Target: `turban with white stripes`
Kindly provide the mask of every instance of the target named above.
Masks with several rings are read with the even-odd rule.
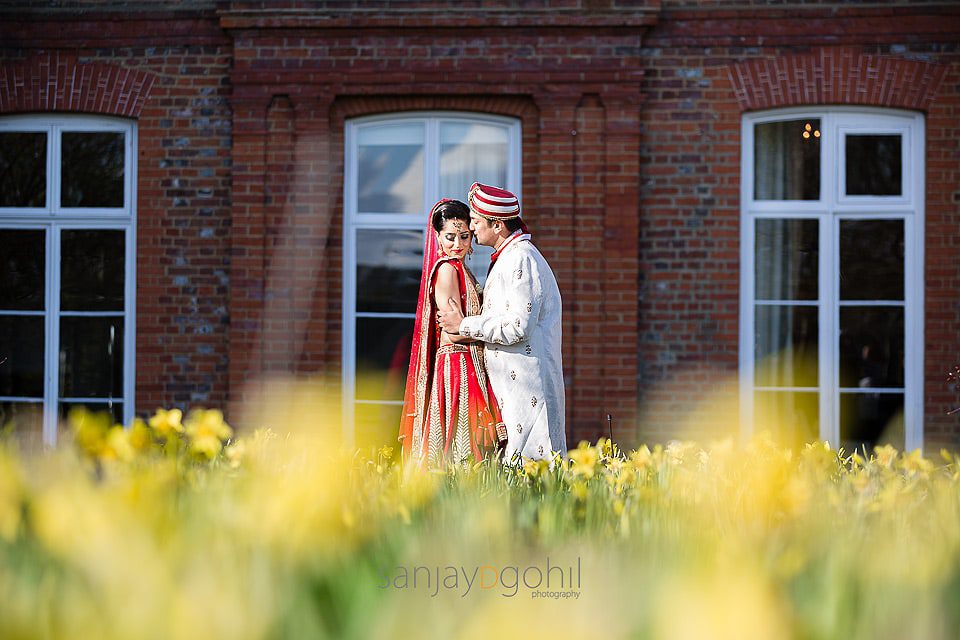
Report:
[[[507,190],[475,182],[470,188],[468,200],[471,208],[476,214],[491,220],[495,219],[506,220],[520,217],[520,207],[517,197]]]

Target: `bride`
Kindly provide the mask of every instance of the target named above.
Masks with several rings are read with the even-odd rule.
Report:
[[[506,438],[506,430],[486,374],[483,345],[464,336],[448,334],[440,329],[436,321],[437,308],[458,305],[462,314],[469,315],[480,313],[481,302],[477,281],[464,264],[464,258],[472,252],[469,211],[467,205],[457,200],[442,199],[432,208],[426,229],[423,266],[399,437],[405,456],[421,464],[436,467],[449,463],[462,463],[472,457],[476,462],[494,453]]]

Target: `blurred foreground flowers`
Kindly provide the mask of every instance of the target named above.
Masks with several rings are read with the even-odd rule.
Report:
[[[953,638],[960,626],[960,462],[946,451],[938,462],[883,446],[869,455],[835,452],[821,442],[790,451],[761,436],[740,447],[728,440],[707,446],[686,442],[622,452],[613,442],[582,443],[557,465],[540,461],[507,468],[490,461],[428,473],[404,465],[390,446],[365,454],[339,448],[336,421],[282,433],[288,420],[237,439],[218,410],[162,411],[124,428],[82,410],[70,416],[75,446],[34,456],[19,455],[13,446],[0,443],[0,638],[261,638],[488,637],[524,630],[528,635],[669,638]]]

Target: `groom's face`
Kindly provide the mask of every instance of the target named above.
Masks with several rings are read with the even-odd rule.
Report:
[[[479,244],[487,246],[495,246],[498,235],[494,225],[499,223],[492,223],[471,211],[470,218],[470,228]]]

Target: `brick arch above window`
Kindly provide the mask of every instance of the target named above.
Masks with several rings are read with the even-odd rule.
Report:
[[[847,104],[899,108],[926,111],[933,100],[947,69],[944,65],[880,55],[866,54],[847,48],[825,48],[809,54],[750,60],[730,65],[728,71],[738,101],[744,111],[814,104]]]
[[[467,95],[465,96],[348,96],[340,98],[334,103],[334,116],[342,120],[381,113],[399,113],[407,111],[459,111],[516,117],[525,122],[538,117],[538,111],[533,101],[528,96],[481,96]]]
[[[81,63],[76,56],[57,52],[50,52],[0,64],[0,113],[45,112],[50,111],[87,113],[138,118],[154,84],[156,76],[148,72],[97,62]]]

